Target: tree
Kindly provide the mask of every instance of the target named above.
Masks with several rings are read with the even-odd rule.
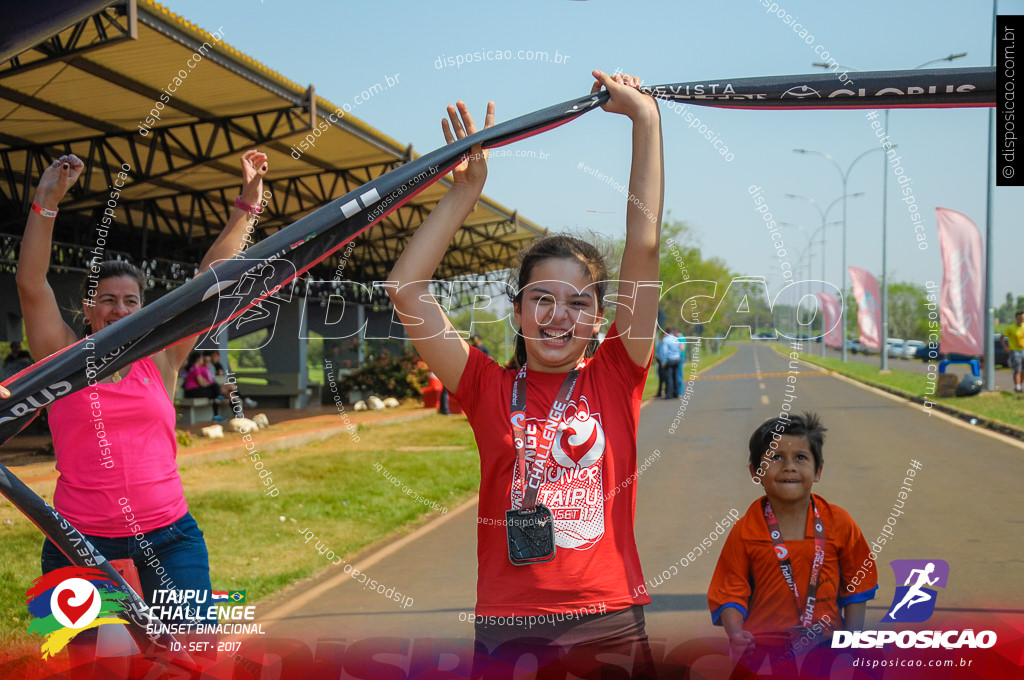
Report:
[[[498,316],[490,312],[478,309],[472,316],[473,324],[472,333],[480,335],[484,345],[488,348],[491,357],[502,365],[508,361],[509,357],[506,353],[505,342],[505,329],[509,322],[498,322]],[[469,342],[469,336],[471,315],[470,310],[465,310],[451,317],[452,325],[462,333],[464,338]],[[512,341],[514,331],[509,331],[509,354],[515,349]]]
[[[923,285],[906,282],[897,282],[888,285],[888,318],[889,336],[895,338],[926,340],[928,336],[927,310],[925,306],[926,302],[926,291]]]
[[[1015,316],[1017,310],[1024,310],[1024,296],[1017,296],[1015,302],[1012,293],[1007,292],[1004,304],[999,307],[995,310],[996,321],[996,325],[1003,325],[1013,323]]]
[[[750,325],[753,331],[756,326],[771,325],[771,311],[763,290],[742,282],[732,285],[735,275],[721,258],[704,258],[692,229],[686,222],[671,218],[671,212],[666,212],[662,230],[659,273],[662,283],[662,293],[659,308],[664,315],[663,329],[678,327],[686,337],[724,335],[731,325]],[[617,254],[621,254],[624,244],[624,239],[616,243]]]

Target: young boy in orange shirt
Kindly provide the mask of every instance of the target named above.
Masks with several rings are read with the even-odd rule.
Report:
[[[822,450],[825,430],[815,413],[769,419],[756,429],[749,441],[750,472],[754,481],[763,485],[765,493],[733,527],[723,547],[707,595],[713,623],[725,627],[732,651],[738,658],[757,644],[785,648],[796,655],[807,652],[837,629],[859,630],[863,625],[867,600],[873,599],[877,586],[877,570],[861,530],[846,511],[811,492],[813,483],[820,481],[823,464]],[[868,573],[854,586],[852,576],[866,567]]]

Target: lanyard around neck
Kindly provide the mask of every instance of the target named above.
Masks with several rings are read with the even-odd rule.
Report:
[[[561,425],[564,412],[568,406],[583,364],[582,360],[575,368],[567,374],[551,407],[542,430],[538,432],[535,425],[526,425],[526,386],[527,368],[525,364],[518,372],[513,386],[510,407],[510,420],[513,432],[513,440],[517,457],[517,468],[518,478],[523,482],[524,494],[521,509],[527,511],[533,511],[536,505],[545,465],[550,456],[552,445]],[[531,466],[528,459],[532,460]]]
[[[811,502],[814,518],[814,547],[815,553],[809,582],[806,602],[802,606],[786,544],[782,537],[777,520],[766,496],[762,503],[763,512],[783,576],[794,595],[797,612],[801,626],[809,628],[813,619],[819,575],[825,556],[825,537],[822,520],[812,498]],[[801,536],[804,530],[802,525]]]

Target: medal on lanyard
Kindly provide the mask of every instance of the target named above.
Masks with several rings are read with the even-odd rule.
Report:
[[[527,441],[526,426],[526,381],[527,369],[525,364],[518,373],[514,383],[510,408],[510,418],[517,457],[517,475],[523,486],[522,508],[506,510],[506,528],[509,559],[514,566],[523,566],[548,562],[554,558],[556,550],[553,515],[550,509],[537,501],[546,463],[549,458],[553,438],[533,435]],[[544,431],[556,431],[571,396],[579,374],[579,366],[567,374],[545,423]],[[533,455],[531,465],[527,461],[527,443]]]
[[[816,632],[811,626],[816,600],[816,594],[820,572],[825,558],[825,537],[822,520],[812,498],[811,503],[814,522],[814,545],[815,553],[808,585],[807,597],[802,607],[787,547],[782,537],[777,520],[767,498],[763,498],[762,506],[763,512],[776,555],[784,578],[794,595],[797,613],[800,624],[787,629],[791,639],[791,643],[795,645],[799,639],[808,637],[809,632],[815,636],[825,637],[820,630]]]

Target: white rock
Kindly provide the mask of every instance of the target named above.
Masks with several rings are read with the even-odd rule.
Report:
[[[265,413],[260,413],[253,416],[252,420],[258,425],[260,429],[266,429],[269,425],[269,421]]]
[[[383,405],[387,408],[395,408],[399,406],[400,402],[396,398],[392,397],[389,397],[383,400]]]
[[[202,435],[209,438],[224,438],[223,427],[217,423],[213,425],[208,426],[201,428]]]
[[[367,410],[367,405],[365,401],[361,400],[355,403],[353,407],[353,411],[360,411]]]
[[[375,396],[371,396],[368,400],[368,406],[370,410],[381,410],[384,408],[384,404],[381,399]]]
[[[239,418],[235,417],[227,422],[228,427],[233,431],[245,434],[259,430],[258,424],[252,420],[247,418]]]

